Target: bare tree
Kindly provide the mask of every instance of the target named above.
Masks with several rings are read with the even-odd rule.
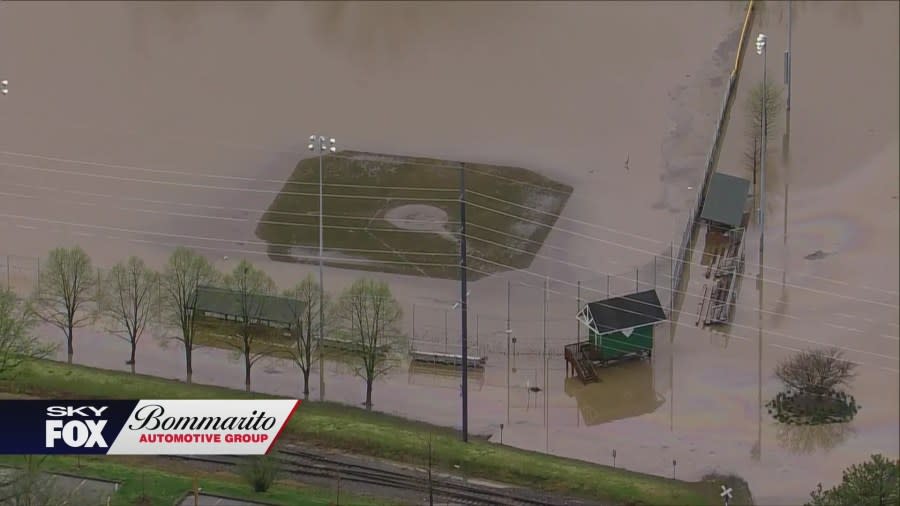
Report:
[[[220,276],[206,258],[187,248],[179,247],[172,254],[164,271],[161,279],[164,295],[164,302],[166,319],[178,328],[181,333],[171,338],[182,343],[185,352],[186,382],[190,384],[192,380],[192,353],[195,347],[194,341],[197,315],[195,310],[197,306],[198,287],[217,284]]]
[[[837,387],[848,384],[851,379],[855,376],[854,371],[856,364],[843,359],[843,352],[837,348],[824,349],[803,351],[779,363],[775,370],[775,375],[787,387],[803,394],[821,396],[834,391]]]
[[[262,349],[258,346],[254,347],[255,342],[265,308],[266,296],[275,293],[275,282],[264,272],[256,268],[246,260],[242,260],[225,280],[225,285],[228,290],[232,291],[237,300],[238,342],[234,347],[240,352],[244,359],[245,373],[245,385],[248,393],[251,389],[251,368],[257,361],[268,353],[271,349]]]
[[[756,172],[761,160],[763,121],[764,115],[766,125],[765,129],[767,142],[773,138],[778,120],[784,106],[782,94],[782,89],[771,80],[767,80],[765,84],[761,82],[755,85],[750,91],[746,104],[747,117],[748,121],[747,127],[748,149],[745,153],[746,160],[753,172],[754,182],[756,181]],[[765,93],[765,108],[763,103]]]
[[[152,318],[152,312],[157,306],[159,276],[139,258],[132,255],[127,261],[116,264],[106,276],[104,295],[101,306],[102,312],[117,326],[110,331],[129,342],[131,348],[130,358],[126,363],[130,365],[132,373],[135,373],[137,345]]]
[[[308,275],[292,289],[285,291],[284,296],[297,302],[292,307],[294,311],[294,321],[291,328],[292,336],[292,343],[290,353],[291,357],[301,370],[303,382],[303,391],[304,399],[308,398],[309,392],[309,379],[313,356],[319,345],[318,340],[314,336],[318,337],[319,303],[319,286],[312,275]],[[325,302],[326,309],[328,306],[328,301],[326,297]]]
[[[402,316],[400,305],[393,296],[387,283],[367,278],[357,280],[343,292],[338,303],[337,315],[341,333],[350,337],[353,347],[353,352],[360,363],[354,372],[366,381],[366,408],[372,410],[372,391],[374,380],[388,371],[395,363],[387,356],[398,347],[402,339],[399,327]]]
[[[19,300],[11,290],[3,289],[0,293],[0,377],[9,376],[23,361],[33,358],[44,358],[54,350],[52,346],[40,344],[31,333],[34,323],[33,315],[25,302]]]
[[[78,246],[71,248],[58,248],[51,251],[42,270],[34,300],[34,308],[39,318],[63,331],[67,342],[68,362],[72,363],[74,351],[73,343],[74,329],[85,325],[96,317],[96,302],[98,298],[99,286],[97,282],[99,274],[92,266],[90,257]]]

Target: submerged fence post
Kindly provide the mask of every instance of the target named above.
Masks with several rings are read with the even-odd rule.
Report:
[[[607,284],[607,291],[606,289],[607,294],[607,298],[611,297],[610,296],[610,276],[611,275],[607,274],[607,281],[606,286]]]
[[[10,267],[10,255],[7,255],[6,258],[7,283],[7,290],[11,291]]]
[[[638,292],[639,290],[639,269],[637,266],[635,269],[635,292]]]
[[[478,348],[479,338],[479,332],[480,314],[476,314],[475,329],[475,345],[476,349]]]
[[[670,245],[670,313],[670,318],[673,318],[674,305],[675,295],[676,297],[675,290],[676,283],[675,278],[675,258],[674,241]]]
[[[581,311],[581,283],[580,279],[577,283],[577,309],[576,314]],[[581,322],[576,319],[577,335],[577,343],[580,344],[580,338]]]

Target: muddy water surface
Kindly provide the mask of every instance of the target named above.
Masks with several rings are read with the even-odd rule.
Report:
[[[490,358],[486,372],[472,381],[472,430],[493,433],[505,422],[504,443],[607,463],[616,448],[618,466],[669,476],[677,458],[676,476],[692,480],[711,470],[744,474],[768,505],[801,501],[816,482],[840,479],[840,469],[876,450],[897,456],[897,203],[896,5],[796,4],[794,83],[790,178],[773,162],[772,192],[791,180],[790,246],[766,254],[774,260],[784,259],[794,288],[766,287],[762,356],[753,281],[745,282],[736,323],[727,335],[700,331],[689,313],[659,332],[653,361],[611,370],[591,388],[566,381],[561,347],[576,338],[576,280],[584,280],[583,298],[603,298],[609,271],[613,295],[633,290],[630,273],[671,243],[699,176],[730,67],[742,14],[736,3],[246,3],[3,3],[0,7],[0,71],[13,85],[0,106],[0,252],[36,257],[56,245],[80,242],[102,266],[136,253],[159,266],[174,245],[185,244],[206,252],[225,270],[242,256],[259,262],[284,286],[306,275],[308,267],[269,263],[252,229],[300,157],[309,133],[332,135],[348,148],[531,167],[577,188],[541,253],[566,263],[537,258],[530,273],[512,276],[511,317],[517,352],[506,365],[506,280],[487,279],[473,285],[471,329]],[[850,431],[789,431],[760,418],[759,399],[778,392],[769,372],[777,360],[793,349],[813,341],[834,343],[857,349],[850,356],[866,364],[853,389],[864,408]],[[375,387],[377,408],[450,425],[458,422],[456,379],[400,368]],[[409,315],[416,303],[416,337],[441,342],[445,313],[456,299],[455,283],[387,275]],[[108,367],[123,368],[122,342],[85,330],[75,360]],[[242,371],[221,352],[206,349],[197,360],[197,381],[241,387]],[[290,395],[298,393],[297,372],[285,363],[257,368],[253,384],[261,390]],[[337,364],[328,365],[327,398],[355,404],[362,400],[363,385]],[[148,338],[138,370],[178,378],[182,366]],[[761,20],[771,40],[769,69],[777,75],[785,22],[774,10]],[[722,164],[738,167],[743,145],[729,134]],[[328,269],[325,282],[336,291],[356,274]],[[448,341],[458,334],[457,313],[449,310]],[[667,280],[639,274],[638,284],[667,286]],[[551,276],[543,324],[542,275]],[[830,255],[811,263],[803,257],[819,248]],[[545,347],[556,354],[545,365],[539,354]],[[703,283],[695,278],[686,290],[697,294]],[[771,197],[772,215],[780,215],[779,198]],[[759,72],[752,57],[745,71]],[[780,270],[765,275],[780,281]]]

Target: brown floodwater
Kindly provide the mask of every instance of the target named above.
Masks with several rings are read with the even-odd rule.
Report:
[[[653,360],[607,369],[597,384],[585,386],[566,378],[561,347],[585,335],[576,325],[577,281],[582,281],[582,300],[624,294],[638,287],[656,287],[666,299],[670,266],[652,259],[675,240],[700,176],[743,19],[740,3],[675,2],[521,3],[512,2],[188,3],[1,3],[0,8],[0,76],[12,84],[0,106],[0,254],[14,254],[10,278],[23,291],[34,282],[34,260],[53,246],[80,243],[102,267],[135,253],[158,267],[175,245],[195,246],[227,270],[242,256],[262,265],[284,287],[315,271],[312,267],[271,263],[252,231],[315,133],[334,136],[344,148],[529,167],[576,188],[556,228],[550,235],[529,271],[472,284],[470,321],[474,350],[488,357],[488,368],[470,379],[471,430],[498,438],[502,422],[504,443],[604,463],[617,451],[616,466],[668,476],[695,479],[714,469],[747,477],[760,504],[797,503],[820,481],[834,484],[843,468],[876,451],[898,456],[898,227],[897,4],[796,1],[794,15],[790,158],[783,159],[779,132],[767,183],[766,265],[761,324],[755,280],[743,281],[734,325],[724,333],[694,327],[702,277],[695,266],[676,325],[659,327]],[[851,391],[864,407],[851,424],[820,429],[789,429],[771,422],[759,406],[779,391],[770,371],[789,352],[818,343],[844,346],[850,359],[862,363]],[[459,392],[456,372],[403,365],[394,370],[375,387],[375,408],[458,427]],[[459,329],[455,282],[385,275],[403,305],[406,327],[417,347],[457,348]],[[761,77],[761,61],[750,50],[720,164],[722,171],[744,175],[745,120],[740,111],[749,82]],[[88,328],[76,337],[76,362],[125,369],[125,343]],[[240,364],[218,350],[202,350],[195,364],[195,381],[239,387],[244,383]],[[256,366],[253,386],[262,391],[297,396],[299,377],[292,365],[275,361]],[[780,82],[787,18],[775,3],[756,22],[769,36],[768,73]],[[180,378],[182,365],[169,357],[179,351],[148,336],[139,349],[138,371]],[[345,364],[327,364],[326,398],[354,404],[363,401],[364,387]],[[327,268],[326,285],[336,292],[358,273]],[[511,280],[512,357],[506,358],[507,280]],[[756,274],[757,229],[748,232],[748,274]],[[788,240],[782,239],[785,182],[789,186]],[[827,254],[820,260],[804,258],[818,249]],[[543,276],[551,277],[544,304]]]

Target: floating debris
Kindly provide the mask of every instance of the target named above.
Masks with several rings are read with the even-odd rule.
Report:
[[[817,260],[822,259],[831,254],[832,253],[827,253],[821,250],[816,250],[816,251],[812,253],[805,256],[804,258],[807,260]]]

